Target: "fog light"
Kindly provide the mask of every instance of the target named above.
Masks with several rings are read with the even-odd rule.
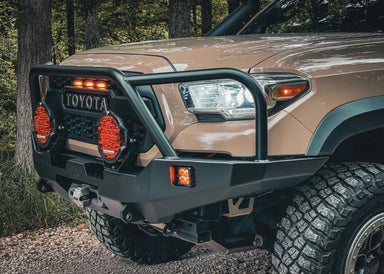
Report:
[[[196,185],[195,180],[195,176],[193,167],[189,167],[171,166],[170,169],[170,175],[171,183],[174,187],[175,186],[194,187]]]

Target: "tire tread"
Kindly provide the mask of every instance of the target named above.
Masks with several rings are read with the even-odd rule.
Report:
[[[155,264],[174,260],[188,252],[192,248],[193,244],[171,237],[165,237],[160,234],[157,236],[150,236],[132,224],[127,224],[118,219],[94,210],[88,209],[87,210],[88,219],[92,230],[100,242],[109,250],[116,255],[130,259],[138,263],[149,264]]]
[[[286,216],[282,218],[276,238],[272,262],[273,273],[331,273],[337,245],[345,228],[352,219],[354,213],[366,203],[368,199],[375,195],[384,193],[384,165],[369,163],[360,163],[352,162],[326,166],[320,170],[309,182],[300,189],[298,195],[294,197],[292,203],[286,210]]]

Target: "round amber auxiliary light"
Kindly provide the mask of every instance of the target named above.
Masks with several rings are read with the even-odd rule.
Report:
[[[50,135],[53,131],[53,124],[50,118],[49,117],[47,110],[42,106],[38,106],[35,110],[33,118],[34,120],[34,133],[39,143],[44,144],[47,142]]]
[[[119,127],[118,126],[117,122],[113,117],[109,115],[105,115],[99,120],[98,129],[98,143],[100,151],[106,159],[114,159],[117,155],[121,147],[125,145],[123,135]]]

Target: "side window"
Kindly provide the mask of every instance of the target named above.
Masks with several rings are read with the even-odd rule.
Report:
[[[345,31],[352,32],[373,32],[371,31],[380,32],[384,31],[384,0],[350,0],[346,7],[346,14],[345,12],[342,28]]]
[[[272,7],[258,17],[245,29],[244,33],[288,33],[323,32],[384,32],[384,0],[300,0],[286,0],[284,1],[276,1]]]
[[[291,33],[314,32],[331,31],[336,30],[341,23],[345,9],[345,0],[335,0],[330,2],[322,0],[306,0],[301,10],[292,16],[286,21],[282,23],[271,25],[266,29],[266,33]]]

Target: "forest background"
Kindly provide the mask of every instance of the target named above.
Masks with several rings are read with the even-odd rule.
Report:
[[[243,0],[81,0],[6,0],[0,2],[0,237],[29,229],[60,224],[64,222],[84,221],[82,213],[77,207],[64,201],[56,194],[41,194],[36,190],[35,183],[38,177],[30,166],[32,160],[30,143],[31,121],[31,112],[29,103],[28,73],[31,66],[38,63],[50,62],[58,64],[72,54],[88,49],[107,45],[182,37],[202,36],[231,12],[242,4]],[[264,7],[271,0],[261,0],[260,8]]]

